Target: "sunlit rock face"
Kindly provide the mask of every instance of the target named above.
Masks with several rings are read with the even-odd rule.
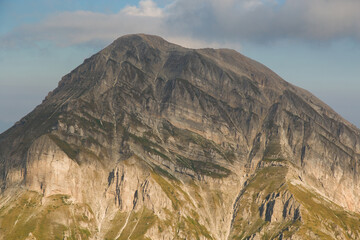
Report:
[[[230,49],[188,49],[168,42],[156,36],[138,34],[121,37],[104,49],[91,57],[61,80],[58,87],[48,95],[42,103],[7,131],[0,135],[0,181],[2,192],[0,196],[0,239],[283,239],[360,239],[359,188],[360,131],[310,93],[288,83],[264,66]]]

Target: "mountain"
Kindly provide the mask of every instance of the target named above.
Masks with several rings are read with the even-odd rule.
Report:
[[[230,49],[188,49],[168,42],[157,36],[138,34],[121,37],[63,77],[54,91],[50,92],[41,104],[0,136],[0,239],[317,239],[360,239],[360,192],[359,173],[360,151],[360,131],[307,91],[289,84],[265,66]]]
[[[4,132],[6,130],[12,125],[11,122],[5,121],[0,120],[0,133]]]

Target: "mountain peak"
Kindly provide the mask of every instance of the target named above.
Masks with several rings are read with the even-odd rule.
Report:
[[[175,44],[171,43],[160,37],[155,35],[152,35],[140,33],[138,34],[131,34],[122,36],[117,39],[111,43],[108,47],[102,50],[106,52],[109,49],[113,49],[111,50],[122,48],[132,48],[137,46],[141,46],[145,47],[145,46],[161,50],[162,49],[166,49],[170,47],[183,48]]]
[[[63,77],[58,86],[42,103],[10,129],[0,136],[0,182],[2,189],[0,200],[0,239],[24,239],[29,236],[59,238],[70,236],[83,239],[160,238],[214,239],[284,237],[302,239],[308,236],[323,236],[336,239],[359,238],[360,185],[358,179],[360,156],[360,132],[310,93],[286,82],[265,66],[233,50],[223,49],[188,49],[168,42],[156,35],[134,34],[121,37]],[[51,219],[45,227],[44,220]]]
[[[147,34],[142,33],[139,33],[135,34],[130,34],[122,36],[118,38],[113,42],[116,43],[123,41],[130,41],[134,44],[135,43],[145,41],[143,42],[154,43],[162,43],[166,42],[169,43],[161,37],[160,36]]]

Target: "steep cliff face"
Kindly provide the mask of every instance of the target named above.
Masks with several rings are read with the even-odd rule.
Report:
[[[2,191],[0,199],[0,239],[52,239],[56,238],[79,239],[137,239],[141,238],[160,239],[302,239],[306,238],[353,239],[360,237],[360,193],[358,178],[360,155],[360,132],[310,93],[286,82],[266,67],[232,50],[224,49],[188,49],[167,42],[159,37],[147,35],[129,35],[120,38],[104,49],[91,57],[61,80],[58,87],[46,97],[41,105],[0,136],[0,170]]]

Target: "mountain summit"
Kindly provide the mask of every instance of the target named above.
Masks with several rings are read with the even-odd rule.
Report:
[[[229,49],[188,49],[168,42],[157,36],[138,34],[122,36],[62,78],[57,88],[48,95],[40,105],[0,136],[0,239],[284,239],[360,239],[360,186],[359,179],[360,145],[360,131],[307,91],[289,84],[265,66]]]

